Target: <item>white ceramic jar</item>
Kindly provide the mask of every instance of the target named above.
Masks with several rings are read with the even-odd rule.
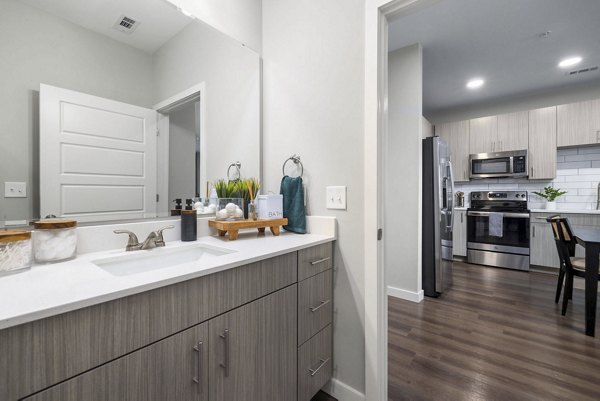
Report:
[[[9,230],[7,231],[0,231],[0,275],[11,273],[31,267],[32,261],[32,250],[31,231]]]
[[[34,222],[33,245],[35,261],[39,263],[49,263],[62,261],[74,258],[77,250],[77,234],[76,230],[77,222],[73,220],[42,220]]]

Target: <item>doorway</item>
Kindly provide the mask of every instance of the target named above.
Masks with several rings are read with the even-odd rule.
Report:
[[[158,113],[158,140],[159,144],[158,163],[158,208],[163,213],[167,213],[172,208],[174,199],[207,198],[206,189],[207,185],[206,160],[206,130],[205,119],[206,99],[205,86],[202,82],[158,104],[154,108]]]

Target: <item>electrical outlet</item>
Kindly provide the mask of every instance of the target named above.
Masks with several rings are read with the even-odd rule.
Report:
[[[326,188],[326,208],[331,209],[346,210],[347,206],[346,200],[347,194],[346,186],[330,186]]]
[[[26,182],[5,182],[5,193],[4,198],[27,198]]]

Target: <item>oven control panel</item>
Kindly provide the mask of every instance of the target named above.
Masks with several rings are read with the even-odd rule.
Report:
[[[527,201],[528,196],[526,191],[487,191],[477,191],[475,192],[471,192],[470,196],[471,200],[482,201],[505,201],[510,200]]]

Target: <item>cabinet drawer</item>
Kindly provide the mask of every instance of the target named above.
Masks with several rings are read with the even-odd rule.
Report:
[[[298,281],[300,281],[332,268],[333,264],[332,249],[332,243],[328,243],[298,251]]]
[[[299,348],[298,363],[298,401],[309,401],[330,379],[332,375],[332,326],[330,325],[324,329]]]
[[[302,344],[326,326],[332,322],[332,270],[330,269],[303,281],[298,284],[298,345]]]
[[[177,400],[202,401],[208,400],[208,323],[203,323],[146,347],[42,391],[23,401],[161,401],[170,399]]]

